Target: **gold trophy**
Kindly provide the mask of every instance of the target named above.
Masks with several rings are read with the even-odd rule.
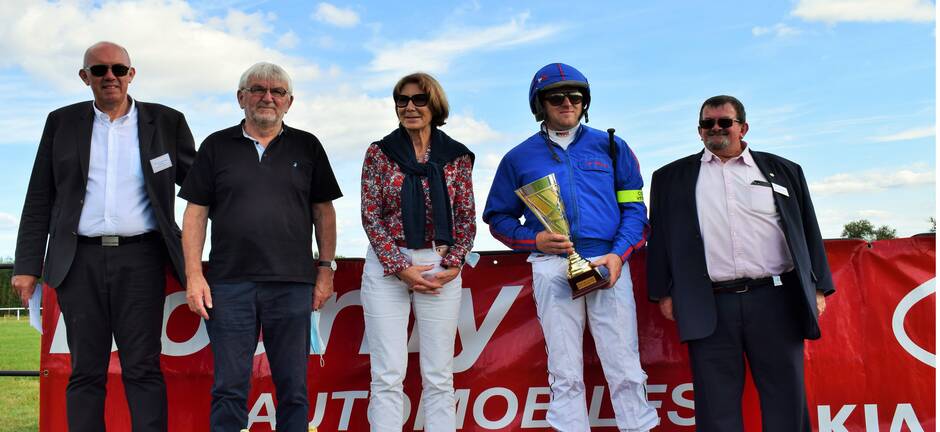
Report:
[[[565,216],[565,209],[554,173],[552,173],[515,190],[516,194],[536,216],[548,232],[570,236],[569,224]],[[578,298],[595,290],[609,287],[609,279],[604,278],[589,262],[580,256],[576,251],[568,255],[568,265],[567,278],[572,291],[572,298]]]

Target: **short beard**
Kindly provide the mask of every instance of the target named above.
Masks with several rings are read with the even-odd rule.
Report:
[[[272,126],[276,124],[278,120],[277,116],[275,115],[260,114],[254,111],[251,115],[251,120],[257,125],[261,127],[267,127]]]
[[[730,141],[727,135],[720,132],[715,134],[707,134],[704,140],[705,145],[709,150],[713,152],[720,151],[726,149],[730,145]],[[711,140],[710,137],[720,136],[721,137],[720,141],[716,142]]]

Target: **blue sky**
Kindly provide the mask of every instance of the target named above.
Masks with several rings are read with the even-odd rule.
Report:
[[[750,147],[779,154],[803,165],[825,238],[839,236],[843,223],[860,218],[894,226],[902,237],[927,230],[935,209],[936,37],[934,4],[927,0],[846,0],[595,2],[518,1],[356,2],[220,1],[60,2],[0,0],[0,143],[0,257],[12,257],[26,185],[46,114],[55,108],[92,97],[77,75],[84,48],[101,39],[126,45],[138,72],[129,93],[140,100],[165,103],[185,113],[198,143],[211,132],[234,124],[242,117],[234,97],[240,72],[262,59],[284,65],[294,78],[296,101],[284,121],[315,133],[324,143],[346,196],[336,202],[339,221],[339,255],[364,256],[367,242],[359,220],[359,175],[365,148],[397,125],[389,90],[399,76],[421,69],[439,78],[450,100],[452,117],[443,130],[468,145],[477,155],[474,180],[480,214],[498,161],[507,150],[538,129],[527,104],[528,83],[536,70],[547,63],[563,61],[583,71],[592,85],[591,127],[613,128],[632,145],[647,180],[656,168],[702,148],[695,129],[700,102],[716,94],[736,95],[747,107]],[[476,250],[504,249],[479,221]]]

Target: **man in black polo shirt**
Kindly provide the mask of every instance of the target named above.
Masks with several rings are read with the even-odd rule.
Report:
[[[279,431],[307,431],[308,402],[306,380],[309,345],[311,302],[316,309],[332,294],[336,236],[333,200],[342,196],[323,147],[313,134],[285,126],[281,120],[293,101],[290,78],[281,67],[268,63],[257,63],[241,76],[237,98],[246,116],[240,125],[213,133],[204,140],[179,196],[189,201],[183,219],[183,242],[187,279],[187,299],[190,309],[205,319],[215,363],[210,422],[212,431],[237,431],[247,426],[247,401],[254,353],[261,328],[278,400],[276,420]],[[209,263],[204,276],[201,261],[208,218],[213,219]],[[311,240],[315,235],[321,259],[315,268]]]

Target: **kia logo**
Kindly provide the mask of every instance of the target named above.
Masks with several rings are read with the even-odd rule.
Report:
[[[936,368],[935,354],[929,352],[916,344],[907,334],[904,327],[904,321],[907,315],[914,305],[936,291],[936,280],[933,278],[910,291],[899,303],[895,309],[892,319],[892,329],[896,339],[903,349],[916,359],[932,367]]]

